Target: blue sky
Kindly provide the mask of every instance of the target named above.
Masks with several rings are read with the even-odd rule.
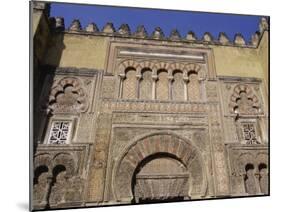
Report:
[[[177,28],[183,38],[190,30],[196,33],[197,38],[201,38],[205,32],[210,32],[217,39],[219,32],[225,32],[231,40],[233,40],[235,33],[241,33],[247,42],[249,41],[252,34],[258,30],[259,16],[247,16],[223,14],[207,13],[162,10],[152,9],[133,8],[115,7],[91,5],[68,4],[57,3],[53,3],[51,6],[51,16],[57,17],[58,16],[64,17],[65,21],[65,26],[68,28],[73,19],[79,19],[84,29],[90,22],[95,22],[99,28],[101,30],[107,22],[112,22],[117,30],[122,23],[127,23],[130,27],[131,31],[135,31],[138,25],[144,25],[148,33],[151,34],[155,27],[160,26],[166,36],[169,36],[172,29]]]

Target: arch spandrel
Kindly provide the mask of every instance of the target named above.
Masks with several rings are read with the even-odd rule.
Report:
[[[204,164],[200,153],[196,146],[184,138],[172,133],[157,133],[159,134],[154,134],[140,138],[126,147],[122,154],[116,160],[115,166],[113,167],[112,188],[114,198],[118,201],[131,201],[134,197],[132,190],[132,182],[135,171],[138,165],[147,158],[155,154],[168,154],[180,161],[183,166],[191,172],[190,177],[195,178],[190,180],[199,186],[190,186],[190,192],[191,196],[205,196],[207,187],[206,172]]]

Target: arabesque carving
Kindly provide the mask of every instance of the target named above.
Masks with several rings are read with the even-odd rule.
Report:
[[[256,114],[260,112],[260,105],[259,100],[252,90],[248,85],[243,84],[239,84],[234,88],[233,93],[230,98],[229,108],[231,113],[239,114],[240,115],[252,114]]]
[[[62,112],[71,113],[76,113],[85,112],[88,107],[88,103],[87,96],[81,82],[77,78],[71,77],[65,77],[60,80],[53,85],[49,98],[48,107],[51,111],[53,113],[58,113]]]
[[[146,136],[136,141],[124,149],[124,151],[117,160],[113,172],[113,178],[112,187],[116,200],[126,199],[131,201],[135,198],[139,198],[143,199],[148,198],[159,198],[171,195],[175,192],[179,192],[183,198],[189,198],[190,194],[195,195],[205,195],[207,183],[205,174],[205,166],[200,154],[196,147],[190,142],[174,134],[168,134],[164,133],[158,134],[154,134],[150,136]],[[173,172],[165,170],[159,170],[159,174],[152,179],[159,179],[158,181],[145,177],[150,176],[155,169],[148,168],[142,169],[147,162],[140,166],[145,160],[152,161],[155,163],[165,163],[171,161],[172,163],[179,164],[179,169]],[[155,190],[149,191],[142,190],[141,193],[139,189],[140,184],[143,184],[145,189],[147,183],[158,184],[170,186],[172,182],[179,186],[179,190],[174,191],[173,185],[159,193]],[[131,186],[136,184],[135,193],[132,191]],[[192,164],[196,164],[196,168]],[[192,184],[197,186],[189,186]],[[137,178],[134,181],[134,176]]]

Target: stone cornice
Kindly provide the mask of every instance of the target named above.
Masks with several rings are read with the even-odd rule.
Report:
[[[83,68],[65,67],[57,67],[48,65],[44,65],[40,68],[45,71],[51,73],[55,73],[57,75],[67,75],[74,76],[72,75],[81,76],[94,76],[98,74],[100,72],[102,72],[102,70],[93,69]]]
[[[253,34],[249,43],[246,43],[241,33],[237,33],[235,36],[233,41],[230,40],[227,35],[223,32],[219,33],[219,35],[217,39],[214,38],[211,33],[207,32],[204,33],[202,38],[197,37],[193,31],[189,31],[186,36],[181,36],[177,29],[172,29],[170,36],[166,37],[160,27],[156,27],[152,34],[148,35],[147,31],[143,25],[137,27],[136,32],[131,32],[130,28],[128,24],[122,24],[117,31],[112,23],[106,23],[100,32],[95,23],[90,23],[84,30],[81,26],[80,21],[76,19],[72,22],[70,27],[67,30],[64,25],[64,21],[62,17],[55,18],[51,17],[50,20],[52,29],[54,32],[58,32],[70,34],[101,36],[133,39],[165,41],[206,45],[212,45],[227,46],[247,48],[257,48],[265,31],[269,30],[268,18],[263,17],[260,21],[259,26],[259,31],[257,31]]]

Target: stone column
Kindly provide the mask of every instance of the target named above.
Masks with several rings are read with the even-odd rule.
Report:
[[[169,84],[168,89],[169,93],[168,94],[168,99],[171,100],[172,100],[172,86],[173,76],[172,75],[168,75],[168,82],[169,80],[168,86]]]
[[[136,71],[136,76],[137,80],[136,87],[136,98],[139,99],[140,95],[140,81],[142,77],[141,73],[141,69],[138,67]]]
[[[123,82],[125,78],[125,73],[121,73],[123,74],[119,74],[119,81],[120,79],[119,84],[119,91],[118,98],[122,98],[123,96]]]
[[[189,79],[188,76],[184,76],[183,78],[184,82],[184,100],[187,101],[188,101],[188,83]]]
[[[206,94],[205,96],[206,93],[204,93],[204,82],[206,79],[206,74],[204,70],[200,70],[198,73],[198,78],[200,90],[200,99],[204,100],[205,102],[206,98]]]
[[[153,79],[152,86],[152,99],[155,100],[156,98],[156,82],[158,78],[158,76],[156,75],[152,75],[152,81]]]
[[[51,191],[51,185],[53,182],[53,176],[48,176],[47,179],[47,183],[45,189],[45,193],[41,203],[42,206],[47,207],[49,203],[49,198]]]
[[[259,172],[255,172],[254,174],[255,178],[253,179],[255,179],[255,183],[258,196],[260,194],[262,194],[259,181],[260,173]]]

